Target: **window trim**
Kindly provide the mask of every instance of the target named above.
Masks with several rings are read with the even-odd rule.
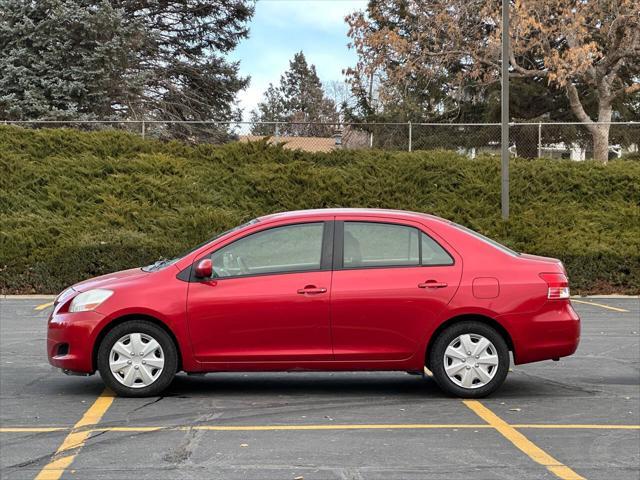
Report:
[[[269,227],[251,232],[219,247],[198,258],[189,266],[178,275],[182,280],[187,278],[190,283],[201,283],[213,281],[217,282],[236,279],[258,277],[273,275],[283,275],[301,273],[309,273],[325,271],[331,271],[332,265],[334,226],[335,222],[331,220],[308,220],[298,222],[274,225]],[[277,272],[254,273],[224,277],[199,278],[195,277],[195,265],[202,260],[209,258],[218,251],[231,245],[236,242],[247,238],[258,233],[262,233],[279,228],[303,225],[307,224],[322,224],[323,228],[321,244],[320,269],[314,269],[294,270]]]
[[[421,228],[415,225],[392,221],[372,220],[366,220],[336,220],[334,228],[334,246],[333,251],[334,255],[333,266],[334,271],[366,270],[373,269],[408,268],[452,267],[456,265],[456,258],[439,242]],[[399,226],[408,228],[412,228],[418,231],[418,249],[419,257],[418,264],[414,265],[385,265],[381,266],[377,265],[368,266],[348,267],[344,266],[344,223],[369,223]],[[439,246],[451,259],[453,263],[422,265],[422,239],[420,234],[424,234]]]

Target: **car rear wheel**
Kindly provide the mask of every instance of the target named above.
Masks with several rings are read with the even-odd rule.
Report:
[[[98,370],[105,384],[120,396],[133,397],[142,397],[158,395],[169,386],[175,375],[177,368],[177,352],[175,344],[165,330],[149,321],[141,320],[133,320],[117,325],[105,335],[99,347],[97,359]]]
[[[509,366],[509,350],[504,338],[493,328],[481,322],[468,321],[454,324],[446,329],[438,335],[430,351],[430,364],[434,379],[443,390],[453,395],[466,398],[477,398],[489,395],[502,385],[506,377]]]

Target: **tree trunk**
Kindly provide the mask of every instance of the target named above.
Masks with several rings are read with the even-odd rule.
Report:
[[[609,139],[610,123],[612,116],[612,108],[610,100],[609,101],[605,93],[599,92],[600,94],[599,102],[600,102],[598,114],[598,122],[603,122],[593,126],[592,130],[593,146],[593,158],[596,160],[606,164],[608,162],[609,146]],[[606,92],[608,95],[608,90]]]
[[[609,136],[610,124],[598,124],[592,133],[593,145],[593,158],[596,160],[606,164],[608,162],[609,144]]]

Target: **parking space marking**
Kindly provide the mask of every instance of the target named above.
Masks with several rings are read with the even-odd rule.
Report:
[[[640,425],[617,425],[595,424],[512,424],[512,428],[525,429],[592,429],[615,430],[640,430]]]
[[[538,463],[544,466],[552,473],[562,480],[587,480],[581,476],[565,465],[560,462],[540,448],[528,439],[521,433],[486,407],[480,402],[476,400],[464,400],[463,403],[507,439],[515,446],[533,460]]]
[[[247,426],[237,425],[233,426],[213,425],[148,426],[123,426],[84,428],[77,428],[78,431],[99,432],[139,432],[200,430],[209,431],[243,431],[320,430],[341,430],[408,429],[476,429],[495,428],[493,425],[485,424],[386,424],[310,425],[269,425]],[[612,430],[640,430],[640,425],[590,424],[509,424],[514,429],[581,429]],[[0,427],[0,433],[45,433],[72,430],[67,427]]]
[[[83,416],[74,426],[64,440],[54,455],[52,459],[40,472],[36,477],[36,480],[56,480],[60,479],[66,469],[71,465],[79,451],[93,430],[83,428],[98,424],[101,419],[113,402],[114,398],[113,394],[110,390],[105,389]]]
[[[47,303],[41,304],[35,307],[34,310],[39,311],[43,310],[51,306],[53,306],[54,302],[49,302]]]
[[[582,304],[595,306],[614,311],[624,313],[629,313],[629,310],[623,309],[618,307],[614,307],[607,305],[602,304],[593,302],[578,300],[572,298],[570,301]]]

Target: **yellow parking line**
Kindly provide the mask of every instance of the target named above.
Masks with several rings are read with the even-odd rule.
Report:
[[[97,424],[111,405],[114,399],[113,395],[109,390],[105,390],[85,413],[81,419],[76,423],[56,452],[52,459],[40,472],[36,477],[36,480],[56,480],[60,479],[66,469],[71,465],[79,451],[83,447],[91,432],[89,429],[82,429],[85,427]]]
[[[617,430],[640,430],[640,425],[617,425],[595,424],[512,424],[512,428],[525,429],[594,429]]]
[[[36,306],[34,309],[34,310],[39,311],[43,310],[51,306],[53,306],[54,302],[49,302]]]
[[[571,299],[571,302],[581,303],[582,304],[595,306],[614,311],[624,313],[628,313],[629,311],[625,309],[620,308],[593,302]]]
[[[345,430],[398,429],[476,429],[495,428],[491,425],[487,424],[339,424],[335,425],[264,425],[254,426],[192,425],[164,426],[124,426],[84,428],[81,431],[96,432],[140,432],[201,430],[210,431],[244,431],[313,430]],[[640,430],[640,425],[590,424],[511,424],[510,426],[516,429],[573,429],[628,430]],[[0,427],[0,433],[41,433],[63,431],[70,431],[68,427]]]
[[[494,428],[515,446],[536,462],[544,466],[559,478],[563,480],[585,480],[584,478],[554,458],[525,437],[513,427],[499,417],[486,407],[480,402],[475,400],[466,400],[462,402],[481,418]]]

